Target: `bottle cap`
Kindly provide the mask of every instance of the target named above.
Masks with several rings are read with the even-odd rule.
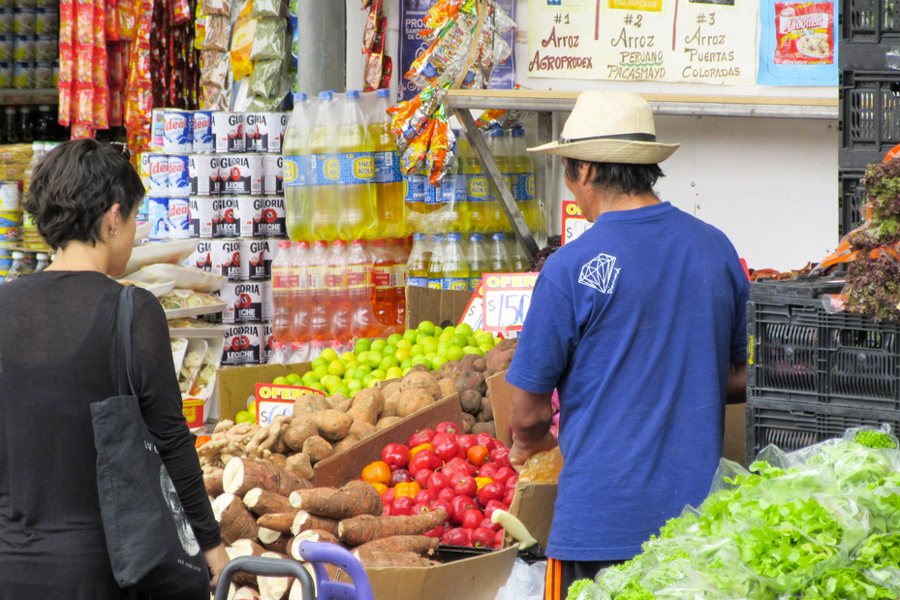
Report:
[[[377,247],[385,247],[386,245],[386,240],[384,239],[376,239],[373,241],[373,245]]]
[[[504,136],[504,132],[502,129],[498,128],[493,128],[489,130],[489,136],[492,137],[502,137]]]
[[[325,240],[315,240],[314,245],[317,248],[326,248],[327,246],[327,241]]]
[[[512,137],[524,137],[525,135],[525,131],[523,127],[516,127],[512,129]]]
[[[358,99],[359,97],[359,91],[357,90],[350,90],[346,92],[345,98],[348,99]]]
[[[345,240],[341,239],[337,239],[332,242],[332,246],[334,247],[341,248],[346,247],[346,243]]]
[[[422,233],[414,233],[413,236],[413,240],[416,241],[421,241],[426,239],[426,235]]]
[[[20,251],[14,251],[12,254],[13,259],[23,259],[24,257],[24,253]]]
[[[298,246],[303,249],[308,249],[309,247],[309,242],[305,240],[298,242]]]
[[[356,239],[352,241],[352,245],[355,246],[360,246],[364,245],[365,241],[362,239]]]
[[[388,89],[378,89],[376,92],[376,97],[379,98],[389,98],[390,96],[390,90]]]
[[[325,101],[332,100],[333,98],[332,92],[328,91],[323,91],[325,92],[320,92],[319,96],[319,100],[321,101]]]
[[[299,103],[306,102],[308,98],[308,97],[306,93],[298,93],[300,94],[295,94],[294,99],[295,103]]]
[[[286,249],[291,247],[291,242],[289,241],[279,241],[278,246],[279,249]]]
[[[448,241],[461,241],[461,235],[458,233],[448,233],[447,236]]]
[[[502,241],[506,238],[502,232],[492,233],[491,238],[493,240],[498,240]]]
[[[482,235],[479,233],[471,233],[469,237],[470,242],[471,241],[482,241]]]

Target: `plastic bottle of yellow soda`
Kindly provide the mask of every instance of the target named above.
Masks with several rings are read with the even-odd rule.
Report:
[[[375,217],[375,161],[373,147],[359,104],[359,91],[351,90],[346,93],[335,138],[334,151],[338,164],[337,198],[339,209],[339,236],[345,240],[366,239],[374,239],[377,234],[377,223]]]
[[[470,232],[481,232],[490,231],[490,215],[488,211],[488,206],[491,192],[488,180],[484,174],[481,166],[475,157],[468,140],[460,138],[458,145],[459,150],[458,155],[460,163],[459,171],[462,177],[466,192],[465,206],[461,207],[466,230]],[[471,135],[482,135],[479,131]]]
[[[310,189],[308,185],[308,164],[310,125],[312,107],[305,94],[297,94],[293,111],[285,133],[283,166],[288,236],[294,241],[313,240],[310,225]]]
[[[540,214],[535,191],[535,169],[533,160],[526,150],[525,139],[525,130],[521,126],[511,129],[510,144],[510,166],[512,175],[513,193],[519,209],[522,213],[526,223],[531,231],[537,232],[541,229]]]
[[[369,125],[369,134],[373,143],[375,162],[375,178],[376,212],[379,236],[389,238],[403,237],[406,233],[407,214],[404,199],[404,185],[400,169],[400,154],[390,129],[391,119],[387,111],[390,105],[390,90],[381,89],[376,92],[378,101],[375,112]]]
[[[333,153],[336,130],[334,113],[335,101],[332,92],[325,91],[319,94],[319,98],[314,126],[311,131],[309,142],[308,184],[310,189],[310,228],[314,240],[332,241],[338,238],[338,223],[339,215],[336,196],[339,173],[337,158]]]

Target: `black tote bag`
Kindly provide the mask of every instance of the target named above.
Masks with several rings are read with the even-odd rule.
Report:
[[[210,578],[205,559],[185,514],[173,484],[158,453],[155,443],[143,420],[132,378],[131,326],[133,318],[133,286],[125,286],[119,298],[116,328],[118,351],[119,395],[91,404],[94,439],[97,452],[97,471],[101,513],[113,574],[120,587],[147,593],[160,600],[208,600],[210,596]]]

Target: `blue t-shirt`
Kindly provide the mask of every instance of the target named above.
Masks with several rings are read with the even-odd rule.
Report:
[[[640,209],[602,213],[590,230],[552,255],[541,271],[507,379],[511,384],[534,393],[548,393],[558,388],[561,407],[559,441],[564,461],[547,555],[560,560],[594,561],[628,559],[640,552],[640,546],[670,518],[680,515],[685,505],[698,505],[708,494],[722,451],[723,425],[729,363],[746,361],[746,306],[750,286],[735,250],[723,233],[665,202]]]

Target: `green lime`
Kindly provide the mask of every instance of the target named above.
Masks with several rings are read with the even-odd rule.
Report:
[[[436,352],[438,346],[438,342],[433,338],[429,338],[424,341],[422,345],[424,350],[426,354]]]
[[[453,335],[458,332],[456,332],[456,327],[454,326],[449,326],[445,328],[444,327],[443,333],[451,335]]]
[[[407,369],[412,366],[412,358],[406,358],[401,362],[400,367],[403,369]]]
[[[334,349],[329,347],[324,349],[321,353],[320,357],[329,363],[337,359],[338,359],[338,354]]]
[[[318,381],[315,381],[310,383],[305,386],[322,392],[326,392],[326,388],[325,387],[322,383]]]
[[[426,320],[419,323],[417,330],[418,333],[428,335],[433,335],[435,331],[435,325],[431,322]]]
[[[366,387],[371,388],[377,387],[377,384],[382,381],[383,381],[383,379],[375,378],[373,378],[367,385]]]
[[[379,351],[371,350],[368,354],[366,361],[366,364],[373,368],[373,369],[378,367],[383,359],[383,355]]]
[[[458,360],[462,359],[465,353],[461,347],[457,346],[451,346],[448,350],[446,356],[447,360]]]
[[[410,343],[414,342],[418,334],[418,332],[414,329],[410,329],[405,331],[403,335],[403,339],[409,341]]]
[[[369,387],[370,382],[375,378],[372,374],[368,374],[362,378],[361,382],[363,387]]]
[[[493,348],[493,345],[489,344],[482,344],[477,347],[481,350],[481,351],[485,353],[489,351]]]
[[[360,363],[356,360],[350,360],[345,363],[345,370],[350,371],[357,368],[358,367]]]
[[[451,343],[456,346],[463,347],[470,345],[468,341],[466,336],[461,334],[455,334],[451,339]]]
[[[334,394],[336,389],[344,384],[340,377],[333,375],[329,375],[320,382],[324,385],[329,394]]]
[[[398,348],[392,344],[387,344],[381,351],[383,356],[394,356]]]
[[[400,362],[396,357],[392,356],[385,356],[380,364],[380,368],[385,370],[391,367],[395,366],[399,366]]]
[[[432,368],[436,370],[440,368],[440,366],[446,362],[445,358],[439,355],[437,355],[431,359],[432,364]]]
[[[422,344],[423,343],[427,340],[432,338],[435,336],[428,334],[421,333],[417,335],[416,339],[416,343]]]
[[[351,379],[347,384],[347,386],[351,393],[354,393],[360,389],[362,389],[362,385],[360,381],[355,379]]]
[[[316,376],[312,371],[308,371],[302,376],[301,381],[304,385],[308,384],[310,382],[319,380]]]
[[[371,374],[373,377],[377,378],[382,379],[385,377],[386,373],[387,372],[383,369],[379,368],[378,369],[374,369]]]
[[[340,359],[336,359],[328,363],[327,370],[330,375],[338,376],[342,376],[346,370],[346,366]]]
[[[484,355],[483,354],[483,352],[480,348],[473,346],[468,346],[468,345],[463,348],[463,352],[466,354],[476,354],[480,356]]]
[[[348,385],[341,385],[332,393],[337,394],[341,394],[348,398],[352,396],[352,392]]]
[[[410,349],[406,348],[398,348],[395,353],[394,356],[397,360],[401,362],[411,357]]]
[[[388,343],[383,339],[376,339],[371,342],[370,350],[374,350],[381,351]]]
[[[467,323],[462,323],[455,327],[457,333],[465,335],[471,335],[473,332],[472,327]]]
[[[314,374],[318,380],[322,380],[322,379],[329,374],[327,364],[321,364],[312,370]]]
[[[412,365],[421,364],[425,365],[428,370],[432,370],[432,365],[431,360],[424,356],[418,356],[412,359]]]
[[[441,335],[443,331],[443,328],[439,326],[437,326],[435,327],[435,331],[432,335],[435,337],[437,337]]]
[[[408,339],[402,339],[398,341],[395,344],[398,349],[408,349],[412,347],[413,343],[413,342]]]
[[[345,362],[347,362],[352,361],[356,359],[356,355],[352,352],[347,351],[349,352],[345,352],[340,355],[340,359]]]
[[[290,385],[288,382],[286,377],[282,376],[278,376],[273,379],[272,384],[275,385]]]
[[[246,411],[240,411],[235,415],[234,420],[235,423],[245,423],[243,422],[252,423],[255,421],[255,417],[250,412],[245,410]]]
[[[492,334],[486,332],[482,332],[474,335],[476,341],[480,344],[491,344],[492,348],[495,344],[495,340]]]
[[[369,350],[371,342],[366,338],[359,338],[354,345],[354,353],[358,354],[360,352]]]
[[[424,349],[422,344],[414,344],[410,350],[410,356],[415,357],[424,354]]]
[[[326,360],[324,356],[320,356],[311,361],[310,366],[310,370],[315,370],[318,366],[322,365],[326,365],[331,361]]]
[[[356,359],[359,364],[366,364],[368,357],[369,351],[367,350],[363,351],[358,354]]]
[[[402,375],[405,376],[411,371],[411,367],[405,367],[404,369],[403,367]]]
[[[466,336],[467,344],[468,345],[474,346],[478,346],[479,344],[476,339],[474,335],[468,335],[470,336]]]
[[[397,366],[391,366],[386,372],[385,380],[389,380],[398,378],[403,376],[403,369]]]
[[[296,373],[291,373],[285,377],[285,378],[289,385],[299,385],[302,380],[301,376]]]
[[[387,337],[387,343],[390,344],[395,344],[400,340],[402,339],[402,335],[399,333],[393,333]]]

